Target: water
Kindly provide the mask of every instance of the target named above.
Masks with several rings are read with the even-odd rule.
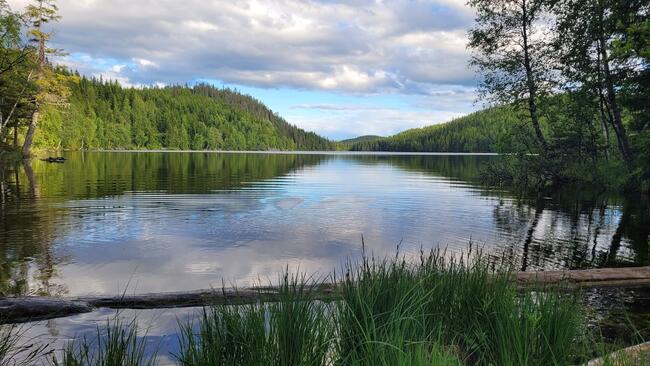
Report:
[[[452,254],[478,247],[495,258],[503,258],[521,270],[649,265],[650,207],[645,199],[564,190],[547,197],[521,197],[507,190],[486,189],[479,180],[480,167],[496,156],[455,155],[186,153],[177,152],[127,153],[67,153],[68,162],[53,165],[39,160],[0,168],[0,295],[59,295],[64,296],[193,290],[230,284],[245,285],[273,280],[286,267],[324,276],[362,255],[362,236],[367,251],[377,256],[393,256],[398,246],[401,254],[417,256],[420,249],[445,248]],[[650,324],[647,311],[650,298],[648,289],[596,289],[585,292],[597,322],[621,339],[620,324],[632,312],[636,325]],[[172,353],[178,351],[178,322],[196,317],[197,308],[119,312],[126,323],[137,316],[149,354],[157,350],[159,364],[174,364]],[[86,336],[92,338],[100,325],[117,316],[114,310],[100,309],[95,312],[28,324],[24,338],[29,342],[36,339],[59,351],[70,339]]]
[[[397,246],[404,255],[416,255],[420,249],[444,248],[453,253],[477,246],[496,258],[505,258],[521,270],[649,265],[650,208],[645,200],[581,192],[560,192],[550,197],[522,198],[506,190],[489,190],[479,184],[479,167],[496,156],[429,155],[263,154],[154,152],[125,153],[91,152],[64,154],[69,160],[62,165],[33,160],[29,163],[5,166],[0,171],[0,294],[21,295],[61,295],[65,296],[193,290],[231,284],[243,286],[259,281],[272,281],[286,267],[324,276],[362,254],[362,236],[368,252],[380,257],[395,254]]]

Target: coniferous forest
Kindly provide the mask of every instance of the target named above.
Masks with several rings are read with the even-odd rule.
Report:
[[[354,143],[350,149],[354,151],[393,151],[416,152],[468,152],[479,153],[496,152],[499,142],[514,131],[513,127],[522,124],[511,108],[500,107],[502,108],[491,108],[456,119],[446,123],[408,130],[387,138],[379,138]]]
[[[122,87],[115,82],[81,78],[73,85],[67,108],[46,108],[42,122],[42,130],[34,143],[36,147],[72,149],[158,149],[227,150],[328,150],[332,148],[332,143],[316,134],[304,131],[288,123],[257,100],[230,89],[218,89],[210,85],[202,84],[193,87],[177,86],[138,89]]]

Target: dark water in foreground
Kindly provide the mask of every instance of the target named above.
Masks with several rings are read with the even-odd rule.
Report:
[[[559,192],[552,197],[525,199],[505,190],[486,190],[477,179],[480,166],[495,156],[427,156],[181,153],[66,153],[66,164],[51,164],[37,160],[0,169],[0,294],[34,294],[67,295],[175,291],[221,286],[222,280],[243,286],[259,279],[272,280],[285,266],[307,272],[329,273],[349,259],[361,256],[361,236],[365,238],[366,250],[378,256],[393,255],[399,244],[401,253],[414,256],[421,247],[466,251],[470,242],[496,257],[504,257],[521,270],[649,265],[650,210],[647,201],[603,194],[597,195],[580,192]]]

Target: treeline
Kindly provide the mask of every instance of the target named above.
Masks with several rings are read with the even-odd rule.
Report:
[[[65,108],[47,108],[42,118],[41,129],[34,145],[40,148],[88,149],[98,148],[115,149],[156,149],[160,148],[206,150],[329,150],[334,146],[331,142],[313,133],[302,130],[288,123],[257,100],[230,89],[220,89],[204,84],[192,87],[182,86],[137,89],[121,87],[117,82],[80,77],[79,82],[72,85],[69,105]]]
[[[488,173],[498,181],[538,185],[552,185],[579,180],[603,183],[603,179],[622,182],[629,188],[637,189],[650,181],[650,3],[646,0],[469,0],[476,13],[474,28],[470,30],[468,45],[473,52],[470,64],[481,73],[480,93],[494,104],[512,106],[529,128],[517,130],[499,145],[514,154],[501,165],[491,167]]]
[[[499,141],[517,126],[519,120],[514,110],[504,107],[497,107],[473,113],[467,116],[461,117],[446,123],[421,128],[411,129],[390,137],[358,142],[352,145],[351,150],[356,151],[392,151],[415,152],[496,152]]]

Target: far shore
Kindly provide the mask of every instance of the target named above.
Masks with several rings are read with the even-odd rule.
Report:
[[[293,154],[304,155],[378,155],[423,156],[496,156],[500,154],[496,153],[476,153],[454,152],[401,152],[379,151],[309,151],[275,150],[186,150],[164,149],[100,149],[94,149],[90,150],[62,150],[65,152],[102,152],[125,153],[159,153],[163,152],[176,153],[204,153],[227,154],[284,154],[289,155]],[[42,150],[38,153],[55,152],[61,152],[61,150]]]

